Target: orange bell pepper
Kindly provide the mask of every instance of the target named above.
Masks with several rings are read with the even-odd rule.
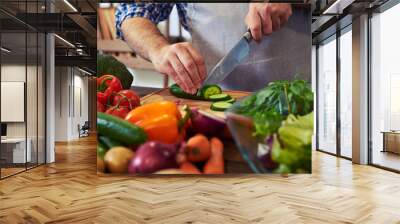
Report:
[[[174,102],[170,101],[160,101],[162,102],[157,102],[151,103],[141,106],[138,107],[130,111],[124,119],[132,123],[135,123],[142,120],[157,117],[165,114],[169,114],[174,116],[178,119],[180,119],[181,115],[177,106]]]
[[[181,115],[177,105],[173,102],[169,101],[164,101],[160,102],[150,103],[136,108],[132,110],[126,115],[125,120],[130,122],[143,128],[148,136],[148,140],[158,141],[161,142],[171,144],[179,142],[182,139],[185,132],[180,129],[180,125]]]
[[[180,139],[180,134],[178,128],[178,119],[172,115],[168,114],[163,114],[163,115],[152,118],[147,119],[136,122],[136,126],[137,125],[143,128],[147,135],[149,140],[157,141],[170,144],[177,143]]]

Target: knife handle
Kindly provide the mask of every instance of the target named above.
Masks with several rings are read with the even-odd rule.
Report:
[[[247,41],[249,44],[252,39],[252,36],[249,28],[247,31],[243,36]]]

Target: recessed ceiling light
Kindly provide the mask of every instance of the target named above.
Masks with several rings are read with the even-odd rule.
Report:
[[[75,45],[74,45],[70,42],[60,36],[56,34],[53,35],[65,43],[73,48],[75,48]]]
[[[91,73],[85,70],[78,67],[78,71],[79,70],[84,73],[88,75],[93,75]]]
[[[10,53],[12,51],[4,47],[1,47],[1,49],[0,47],[1,51],[3,51],[7,53]]]
[[[344,9],[346,8],[356,0],[336,0],[325,10],[324,11],[322,14],[326,15],[327,14],[342,14]]]
[[[64,0],[65,4],[67,4],[73,11],[78,12],[78,11],[68,0]]]

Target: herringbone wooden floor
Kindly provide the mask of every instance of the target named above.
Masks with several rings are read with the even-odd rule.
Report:
[[[97,177],[95,163],[95,138],[87,138],[80,141],[57,145],[57,162],[51,165],[43,166],[4,180],[0,182],[0,223],[143,223],[307,223],[400,223],[400,175],[367,166],[352,165],[349,161],[336,158],[332,156],[317,152],[313,154],[313,174],[284,177],[276,175],[254,176],[232,176],[219,178],[201,177],[165,177],[161,178],[129,177]]]

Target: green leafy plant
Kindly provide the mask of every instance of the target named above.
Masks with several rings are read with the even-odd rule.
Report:
[[[313,129],[313,112],[312,112],[304,116],[297,116],[290,114],[285,121],[283,121],[281,126],[278,131],[278,135],[274,135],[274,142],[272,148],[272,159],[280,164],[277,172],[311,172],[311,148]]]
[[[284,120],[289,114],[300,115],[304,115],[310,113],[313,109],[313,93],[309,83],[304,80],[299,80],[297,79],[293,81],[281,80],[272,82],[266,87],[255,94],[243,100],[237,109],[239,113],[253,118],[255,127],[255,136],[264,137],[272,133],[275,133],[280,126],[280,122]]]
[[[279,165],[275,172],[282,173],[311,172],[311,140],[313,132],[313,93],[309,83],[304,80],[296,79],[292,81],[282,80],[269,83],[269,85],[255,94],[248,97],[239,104],[236,108],[236,112],[252,118],[254,125],[254,136],[258,137],[262,142],[273,137],[272,150],[271,159]]]

